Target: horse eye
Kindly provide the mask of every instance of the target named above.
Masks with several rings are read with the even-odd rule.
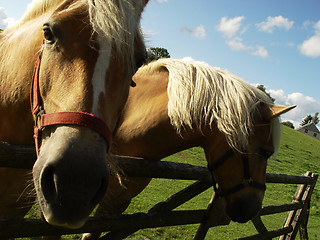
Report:
[[[45,26],[43,30],[44,36],[44,40],[45,38],[46,42],[51,44],[54,43],[54,36],[52,32],[49,27]]]

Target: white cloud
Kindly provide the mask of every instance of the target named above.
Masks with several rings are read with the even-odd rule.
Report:
[[[198,61],[189,56],[185,57],[183,57],[183,58],[179,60],[190,63],[194,63],[201,64],[206,66],[210,66],[209,64],[203,61]]]
[[[155,0],[160,3],[164,2],[168,2],[168,0]]]
[[[190,35],[197,38],[203,40],[201,39],[205,39],[207,35],[206,36],[206,31],[203,25],[200,25],[194,28],[190,28],[184,27],[181,29],[181,31]]]
[[[320,20],[316,23],[315,23],[314,27],[316,34],[320,34]]]
[[[231,50],[236,51],[242,51],[250,53],[252,55],[260,56],[260,57],[264,58],[268,57],[268,51],[262,46],[255,46],[255,47],[244,44],[242,39],[238,36],[244,33],[245,33],[248,28],[249,27],[245,27],[240,31],[241,26],[242,22],[245,17],[243,16],[240,16],[228,19],[227,17],[222,17],[219,24],[217,26],[217,30],[221,32],[227,40],[226,39],[225,44],[229,46]]]
[[[238,51],[245,51],[250,50],[253,48],[248,46],[247,46],[243,43],[241,38],[237,37],[226,41],[225,43],[233,50]]]
[[[8,26],[13,24],[16,21],[12,18],[8,18],[4,8],[0,6],[0,29],[4,29],[8,27]]]
[[[284,44],[286,45],[284,46],[291,47],[295,47],[295,43],[293,42],[288,42]]]
[[[276,99],[275,104],[278,105],[282,105],[286,106],[293,105],[297,105],[297,107],[282,116],[282,121],[292,121],[295,127],[296,128],[300,127],[300,124],[305,117],[310,114],[313,115],[317,112],[320,112],[320,102],[318,102],[313,98],[305,95],[301,93],[293,93],[286,95],[284,91],[282,90],[272,90],[272,89],[269,91],[271,96]]]
[[[257,46],[255,51],[251,52],[252,55],[260,56],[260,57],[264,58],[268,57],[268,51],[264,48],[266,47],[261,46]]]
[[[309,20],[307,20],[303,22],[301,29],[305,30],[308,29],[309,25],[311,25],[313,22]]]
[[[316,34],[311,37],[303,42],[299,47],[300,52],[304,55],[310,57],[315,58],[320,57],[320,21],[318,21],[318,22],[314,24],[315,33]]]
[[[276,104],[281,105],[287,105],[290,103],[287,103],[287,96],[285,96],[285,94],[284,90],[280,89],[281,90],[276,90],[270,89],[272,90],[268,91],[272,97],[276,99]]]
[[[150,38],[154,36],[156,36],[160,34],[160,32],[158,32],[151,30],[145,29],[145,28],[141,26],[141,31],[144,38],[146,38],[147,41],[149,37]]]
[[[306,56],[314,58],[320,57],[320,35],[315,35],[313,36],[307,40],[304,41],[299,48],[301,53]]]
[[[217,30],[223,33],[225,37],[230,38],[234,37],[237,33],[241,26],[241,23],[244,18],[244,16],[239,16],[237,17],[236,17],[229,19],[226,17],[222,17],[219,24],[217,26]]]
[[[244,51],[248,52],[252,55],[258,56],[264,58],[268,57],[268,51],[263,46],[259,46],[259,45],[255,47],[245,45],[242,41],[242,39],[238,37],[235,37],[224,42],[233,50],[236,51]]]
[[[272,33],[275,28],[281,28],[287,30],[287,31],[293,26],[294,22],[295,21],[289,21],[289,19],[282,16],[278,16],[274,17],[268,16],[270,17],[267,17],[266,21],[256,24],[258,30],[263,31],[268,33]]]

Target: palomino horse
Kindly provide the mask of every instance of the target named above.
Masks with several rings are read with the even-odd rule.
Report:
[[[146,51],[140,31],[140,17],[147,0],[34,0],[20,22],[3,32],[0,37],[0,140],[16,144],[32,144],[33,121],[35,121],[34,134],[38,148],[38,158],[33,169],[33,180],[41,212],[48,223],[71,228],[77,228],[82,226],[90,213],[103,197],[107,189],[109,171],[107,165],[106,153],[111,144],[112,136],[128,94],[131,79],[135,71],[144,60]],[[23,216],[29,210],[26,206],[28,199],[21,194],[28,184],[26,171],[0,168],[0,218]],[[29,97],[31,88],[31,111]]]
[[[112,153],[158,160],[182,150],[196,146],[203,147],[209,168],[212,172],[212,176],[219,186],[219,193],[224,199],[227,213],[232,220],[238,222],[245,222],[254,217],[261,208],[264,195],[267,159],[275,152],[279,144],[280,129],[278,116],[293,107],[285,107],[273,106],[272,101],[260,90],[244,82],[236,76],[222,70],[198,64],[192,64],[172,59],[161,59],[140,68],[134,77],[137,87],[131,88],[122,118],[123,120],[116,134],[112,148]],[[152,179],[126,177],[122,177],[122,186],[115,177],[110,177],[110,185],[107,194],[97,209],[96,215],[106,214],[121,213],[127,208],[131,199],[141,192]],[[85,234],[83,239],[96,239],[101,233]]]

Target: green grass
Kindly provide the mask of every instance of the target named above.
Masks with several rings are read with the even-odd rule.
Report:
[[[276,158],[269,161],[268,165],[267,172],[272,173],[279,173],[299,175],[303,174],[307,171],[311,171],[315,173],[320,173],[320,141],[312,138],[287,127],[283,126],[283,130],[279,152]],[[146,212],[155,204],[166,199],[173,194],[192,183],[193,181],[174,180],[162,179],[153,179],[151,183],[141,194],[132,200],[132,203],[125,213]],[[192,239],[198,227],[198,224],[193,225],[166,227],[147,229],[140,230],[127,239]],[[239,224],[231,222],[228,226],[215,227],[210,229],[207,235],[206,239],[232,239],[251,235],[257,233],[251,222],[244,224]],[[264,205],[287,203],[291,202],[297,185],[268,184],[264,201]],[[320,203],[319,182],[318,182],[313,193],[311,201],[311,208],[308,225],[309,239],[314,240],[320,239]],[[202,149],[198,148],[192,148],[168,157],[164,160],[169,161],[188,163],[196,165],[206,166],[206,161]],[[211,188],[193,199],[179,207],[178,210],[187,209],[205,209],[212,196],[212,190]],[[282,213],[261,217],[268,230],[276,229],[281,227],[285,219],[286,213]],[[63,237],[66,239],[79,239],[81,235]]]

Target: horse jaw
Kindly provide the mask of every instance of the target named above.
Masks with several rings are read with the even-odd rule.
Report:
[[[79,228],[83,225],[94,208],[100,201],[107,190],[109,173],[107,166],[106,154],[107,148],[106,143],[100,135],[92,130],[80,127],[72,127],[60,126],[53,129],[50,136],[43,138],[42,145],[38,159],[33,168],[33,176],[40,209],[44,217],[49,224],[71,228]]]

